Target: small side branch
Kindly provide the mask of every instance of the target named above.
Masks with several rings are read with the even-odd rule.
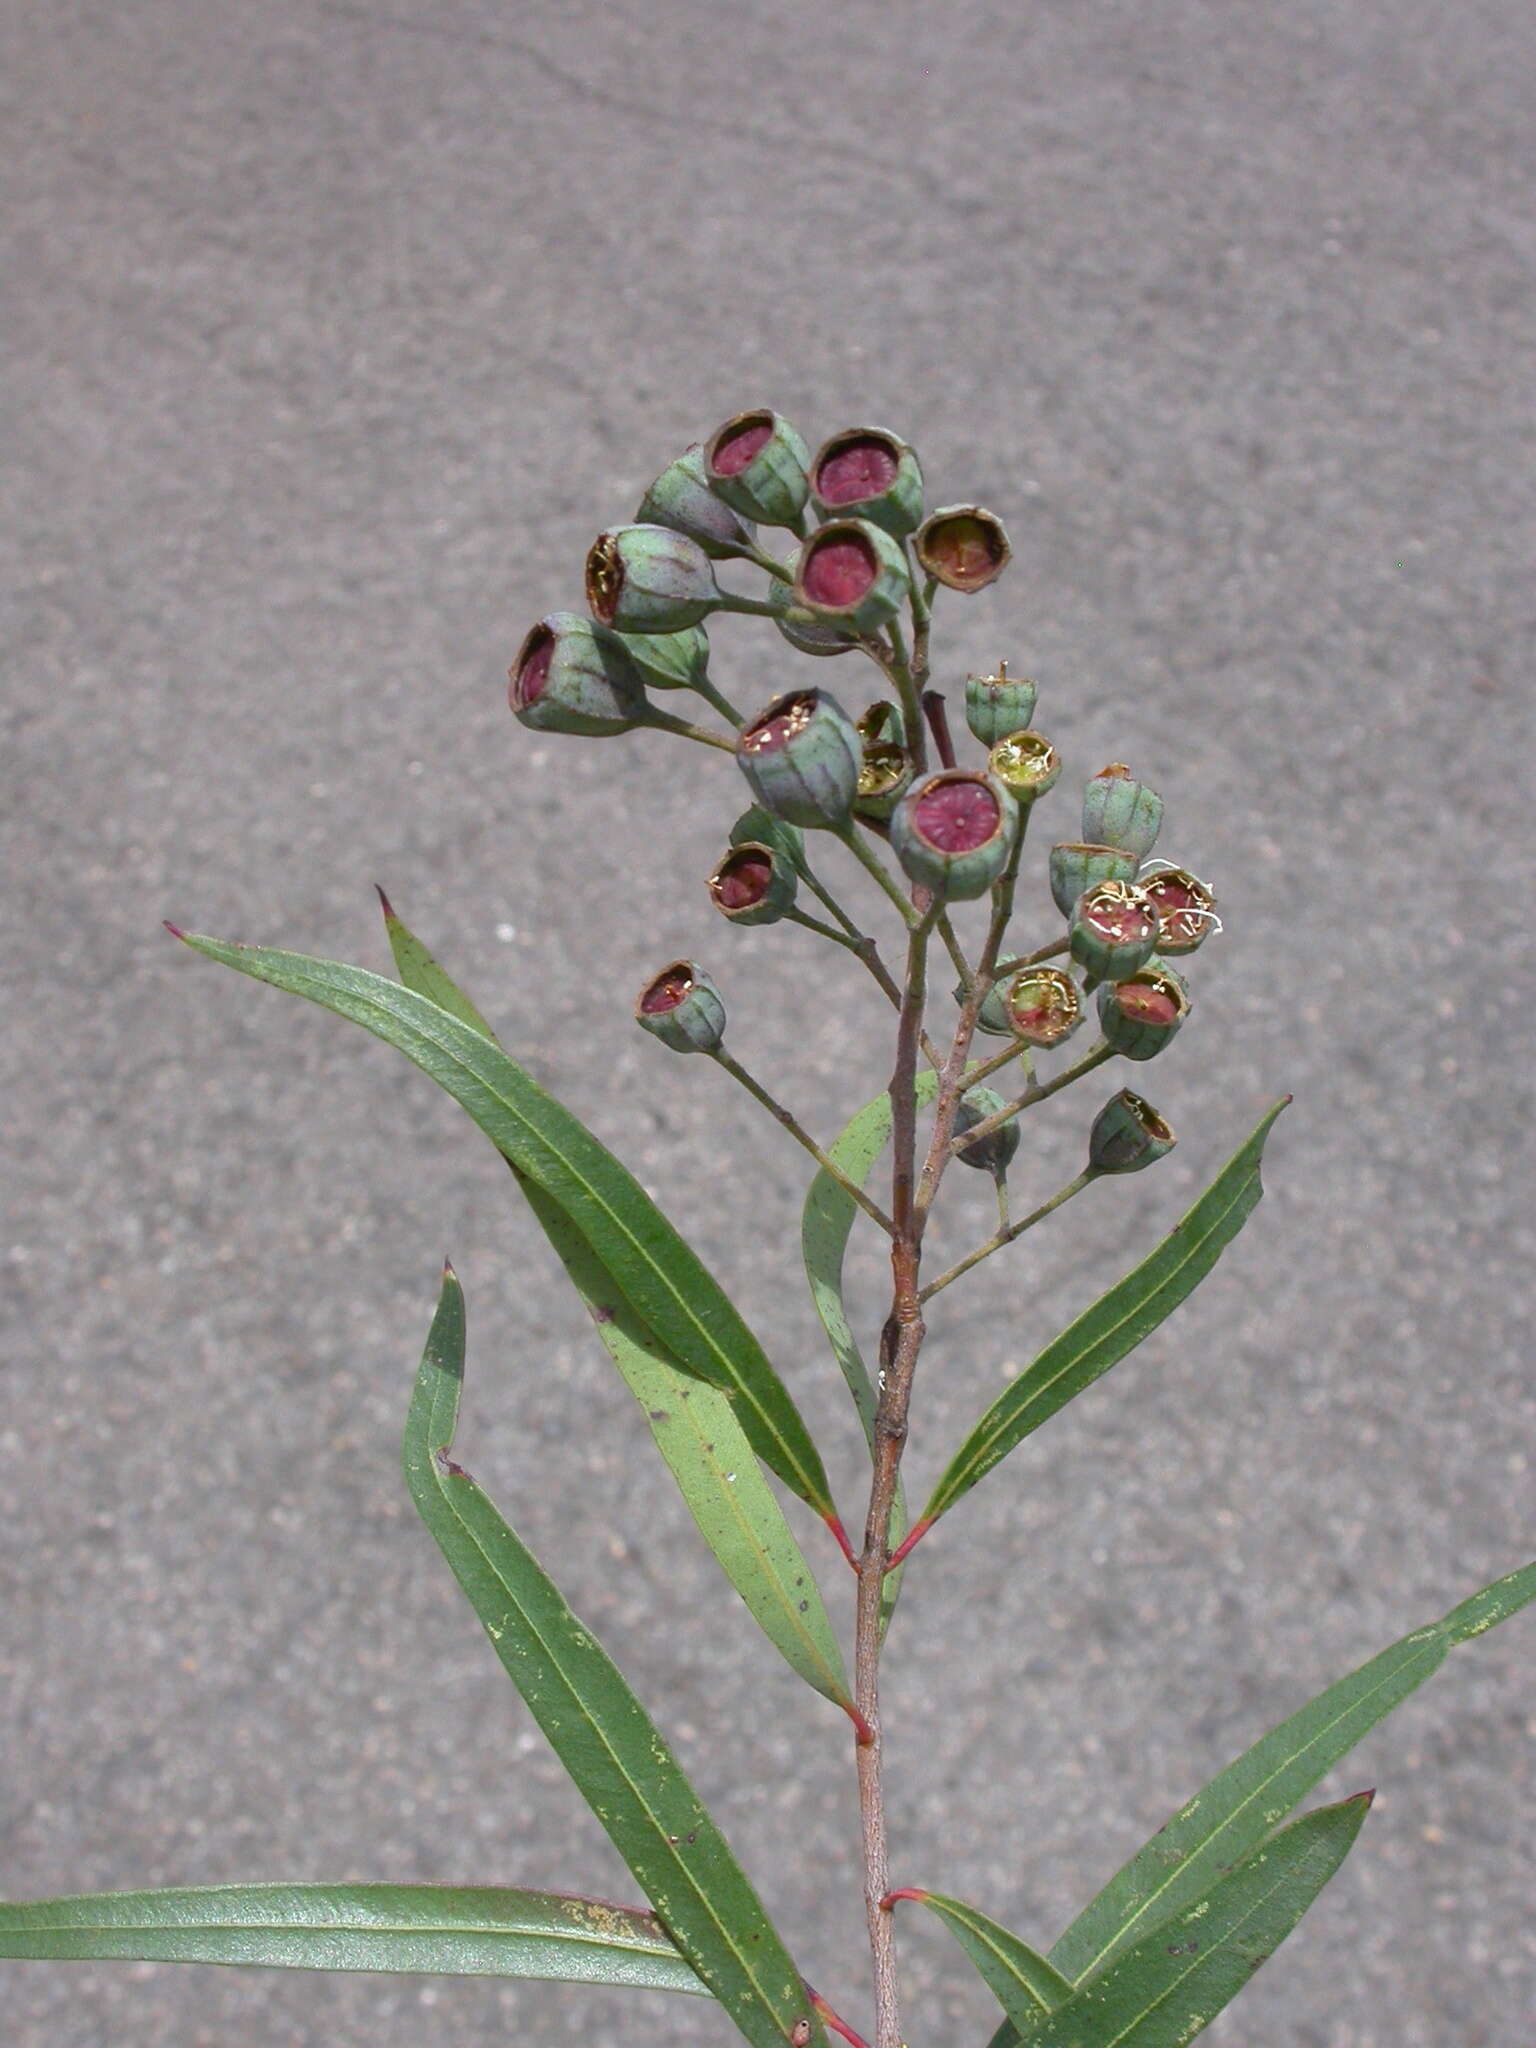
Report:
[[[894,1223],[815,1141],[786,1107],[780,1103],[737,1061],[720,1045],[711,1050],[709,1056],[744,1087],[796,1140],[816,1161],[819,1167],[888,1235],[895,1236]]]
[[[925,1303],[992,1253],[1013,1242],[1025,1232],[1046,1218],[1100,1175],[1096,1169],[1087,1168],[1049,1200],[1021,1220],[1001,1227],[991,1238],[921,1291],[918,1301]]]

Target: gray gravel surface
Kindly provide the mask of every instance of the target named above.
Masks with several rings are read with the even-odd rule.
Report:
[[[1013,657],[1076,777],[1128,759],[1168,796],[1167,849],[1217,879],[1228,930],[1196,963],[1199,1019],[1143,1082],[1184,1140],[1155,1176],[1097,1189],[1004,1269],[937,1305],[910,1461],[920,1487],[1004,1376],[1169,1224],[1274,1093],[1291,1089],[1259,1217],[1179,1319],[1018,1453],[921,1551],[892,1647],[889,1708],[896,1871],[968,1897],[1041,1942],[1212,1769],[1333,1675],[1531,1554],[1531,606],[1535,36],[1527,0],[901,6],[548,5],[60,0],[9,12],[0,59],[7,118],[4,810],[6,1407],[0,1421],[0,1886],[9,1894],[269,1875],[523,1882],[629,1895],[629,1880],[511,1693],[402,1494],[398,1433],[444,1250],[466,1280],[473,1328],[465,1451],[651,1701],[816,1982],[866,2024],[847,1741],[732,1604],[497,1159],[430,1084],[348,1027],[188,957],[158,920],[383,964],[375,880],[469,981],[514,1048],[645,1177],[767,1336],[853,1502],[861,1451],[795,1273],[802,1158],[715,1070],[670,1061],[626,1016],[646,971],[686,949],[726,984],[738,1053],[828,1132],[884,1078],[889,1019],[809,934],[719,928],[699,887],[741,796],[731,764],[661,738],[587,744],[527,735],[506,717],[504,664],[534,616],[579,599],[582,552],[672,454],[742,405],[775,402],[813,436],[873,417],[912,436],[939,500],[982,498],[1010,520],[1018,559],[994,592],[941,608],[943,677]],[[1527,1616],[1459,1654],[1330,1784],[1381,1798],[1327,1904],[1209,2037],[1254,2048],[1522,2048],[1531,2041],[1532,1622]],[[707,2004],[487,1982],[6,1964],[1,1995],[13,2048],[729,2040]],[[941,1931],[905,1922],[912,2048],[985,2041],[989,2002]],[[721,680],[753,700],[811,671],[748,621],[717,635]],[[1026,1198],[1071,1172],[1091,1102],[1065,1096],[1016,1172]],[[986,1226],[986,1185],[956,1198],[948,1242]],[[862,1326],[877,1319],[879,1260],[853,1265]],[[1044,838],[1076,830],[1065,783]]]

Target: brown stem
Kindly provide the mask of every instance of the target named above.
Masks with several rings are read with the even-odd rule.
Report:
[[[950,770],[956,768],[956,755],[948,723],[946,700],[940,691],[924,690],[922,697],[922,707],[929,724],[942,767]]]
[[[926,988],[927,946],[938,907],[918,891],[918,923],[911,934],[891,1087],[893,1155],[892,1196],[892,1308],[881,1341],[880,1390],[874,1427],[873,1472],[856,1599],[854,1697],[874,1739],[855,1746],[862,1830],[866,1919],[872,1959],[876,2018],[875,2048],[902,2048],[893,1926],[881,1904],[889,1889],[887,1839],[883,1798],[879,1679],[882,1592],[889,1559],[889,1530],[907,1424],[911,1385],[924,1332],[919,1296],[920,1224],[915,1211],[916,1146],[916,1068]]]

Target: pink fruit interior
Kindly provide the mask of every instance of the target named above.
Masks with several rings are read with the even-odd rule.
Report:
[[[1183,882],[1172,877],[1152,877],[1143,885],[1155,899],[1161,912],[1166,916],[1196,908],[1198,900],[1194,890]]]
[[[818,546],[814,544],[805,565],[803,585],[806,594],[813,602],[830,607],[843,608],[854,606],[875,581],[877,566],[873,548],[860,534],[837,535]]]
[[[967,852],[983,845],[993,837],[999,826],[1000,808],[995,794],[982,782],[963,779],[936,782],[917,798],[913,820],[920,835],[938,850],[949,853]]]
[[[529,648],[518,670],[516,681],[516,700],[520,707],[531,705],[542,695],[546,685],[555,645],[554,634],[547,628],[540,628],[531,637]]]
[[[646,990],[639,1003],[642,1014],[653,1015],[663,1013],[679,1006],[693,988],[692,978],[684,965],[677,965],[665,970]]]
[[[820,466],[816,477],[816,490],[823,503],[830,505],[850,504],[878,496],[889,488],[897,473],[898,462],[888,445],[877,436],[861,436],[839,444]]]
[[[1162,1025],[1173,1023],[1179,1016],[1179,1001],[1174,991],[1158,983],[1133,983],[1122,984],[1117,991],[1116,999],[1123,1014],[1132,1020]]]
[[[748,849],[730,858],[719,874],[715,894],[722,907],[733,910],[749,907],[759,902],[766,893],[772,877],[772,863],[769,855],[755,849]]]
[[[752,726],[742,735],[741,746],[743,751],[758,754],[777,751],[808,724],[814,711],[816,699],[813,692],[790,698],[772,715]]]
[[[744,470],[772,436],[772,421],[754,417],[735,427],[719,443],[714,454],[712,466],[716,475],[735,476]]]
[[[1155,921],[1141,904],[1108,898],[1094,900],[1087,918],[1095,931],[1107,939],[1118,943],[1146,940],[1155,928]]]

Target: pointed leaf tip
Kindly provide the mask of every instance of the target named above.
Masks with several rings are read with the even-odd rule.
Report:
[[[163,928],[175,938],[181,941],[185,942],[187,938],[186,932],[168,920],[162,920]]]
[[[379,900],[381,910],[386,922],[398,922],[397,916],[385,891],[381,885],[374,883],[374,888]]]

